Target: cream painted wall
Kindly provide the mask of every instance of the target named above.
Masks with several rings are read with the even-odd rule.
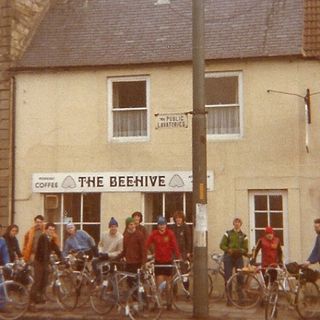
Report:
[[[157,66],[143,66],[128,68],[55,72],[21,73],[17,75],[16,110],[17,115],[16,134],[16,211],[15,220],[21,227],[21,235],[29,226],[33,216],[43,209],[41,196],[31,193],[31,177],[33,172],[148,171],[175,170],[191,170],[191,121],[188,129],[156,130],[154,113],[192,111],[192,70],[189,64]],[[320,95],[312,97],[311,154],[306,154],[304,146],[304,101],[294,96],[267,93],[268,89],[304,94],[307,87],[313,92],[319,91],[320,70],[318,61],[271,59],[263,61],[257,60],[207,62],[206,71],[243,71],[244,133],[243,138],[231,140],[208,140],[208,169],[214,171],[215,181],[215,190],[208,193],[209,250],[218,250],[219,242],[224,231],[231,227],[233,217],[239,215],[244,219],[244,231],[250,234],[248,190],[273,189],[288,189],[289,254],[299,260],[305,257],[313,244],[312,219],[319,215],[320,197],[320,175],[318,170],[320,162],[320,119],[319,115]],[[107,135],[107,76],[149,75],[151,85],[150,140],[146,142],[128,143],[109,142]],[[112,215],[123,221],[132,211],[141,209],[142,201],[140,193],[125,194],[103,194],[101,199],[102,213],[102,230],[106,228],[108,220]]]

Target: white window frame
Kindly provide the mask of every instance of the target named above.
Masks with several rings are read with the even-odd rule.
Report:
[[[249,249],[256,245],[257,240],[259,240],[255,238],[255,220],[254,195],[281,195],[283,204],[283,237],[284,242],[283,251],[283,255],[287,263],[290,259],[289,254],[290,250],[289,249],[288,224],[288,194],[287,190],[259,190],[255,191],[253,190],[249,192],[249,199],[250,221],[250,245]],[[269,212],[269,207],[268,209],[268,214]],[[268,215],[268,220],[269,218],[269,213]],[[261,251],[260,254],[261,256]]]
[[[108,105],[108,141],[113,142],[144,142],[150,140],[150,76],[127,76],[125,77],[113,77],[107,78]],[[113,121],[113,83],[118,82],[127,82],[131,81],[146,81],[146,95],[147,129],[147,136],[121,137],[114,137],[113,132],[114,134]],[[141,110],[137,108],[136,110]]]
[[[205,74],[205,78],[221,78],[226,77],[237,76],[238,78],[238,87],[239,114],[239,118],[240,132],[236,134],[208,134],[207,132],[207,136],[208,140],[220,140],[239,139],[243,137],[243,116],[244,112],[243,95],[243,75],[242,71],[231,71],[229,72],[208,72]],[[207,111],[207,108],[221,107],[236,106],[238,105],[238,104],[222,104],[220,105],[205,105]]]

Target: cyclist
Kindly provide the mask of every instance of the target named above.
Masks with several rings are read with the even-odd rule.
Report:
[[[317,234],[317,235],[314,247],[313,248],[308,259],[307,260],[304,264],[306,267],[310,265],[311,264],[318,263],[316,262],[320,263],[320,218],[318,218],[314,220],[314,229]]]
[[[261,259],[261,264],[263,268],[271,266],[275,266],[281,264],[282,264],[282,253],[281,242],[279,238],[275,236],[274,231],[272,227],[269,226],[265,228],[265,233],[258,241],[255,248],[251,262],[252,263],[256,263],[256,258],[260,250],[262,254]],[[277,271],[270,269],[268,272],[270,279],[271,283],[275,281],[277,276]],[[266,277],[267,282],[268,277]]]
[[[151,233],[147,240],[146,245],[147,251],[152,244],[154,248],[155,260],[155,273],[157,286],[158,286],[165,281],[168,285],[172,276],[172,267],[162,266],[163,265],[172,265],[173,258],[176,256],[176,258],[180,258],[180,252],[177,243],[176,238],[172,230],[167,227],[167,222],[164,217],[160,216],[157,221],[158,228]],[[169,289],[167,284],[167,308],[168,310],[172,309],[169,294]]]
[[[96,247],[95,241],[86,231],[82,230],[77,230],[74,224],[72,223],[68,223],[66,227],[67,232],[69,235],[67,239],[65,241],[64,246],[63,255],[66,256],[71,252],[83,252],[90,255],[91,256],[97,256],[98,254],[97,245]]]
[[[14,262],[17,258],[21,258],[22,257],[22,253],[21,253],[18,240],[16,237],[17,233],[18,235],[19,230],[18,226],[14,224],[10,224],[12,225],[8,226],[3,237],[6,241],[6,242],[8,249],[10,260],[10,262]]]
[[[142,233],[144,237],[145,241],[147,239],[148,235],[146,228],[141,224],[143,219],[142,213],[138,211],[136,211],[131,214],[132,218],[133,218],[136,225],[136,229]]]
[[[246,234],[242,232],[241,228],[242,224],[242,220],[239,218],[235,218],[233,221],[233,226],[234,228],[225,232],[220,243],[220,248],[224,251],[224,255],[223,260],[224,262],[225,286],[232,275],[233,269],[243,268],[243,256],[248,253],[248,240]],[[230,301],[227,301],[227,305],[230,305]],[[241,279],[238,280],[241,281]]]

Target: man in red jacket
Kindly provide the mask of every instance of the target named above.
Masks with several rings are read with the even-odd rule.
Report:
[[[174,235],[173,231],[167,228],[167,223],[164,217],[160,216],[157,222],[158,226],[157,230],[153,230],[153,231],[148,238],[146,244],[147,251],[152,244],[154,248],[155,262],[155,270],[156,282],[158,286],[166,280],[167,286],[167,293],[169,293],[168,285],[172,276],[172,267],[166,265],[171,265],[175,256],[178,260],[180,258],[180,254],[175,235]],[[171,310],[171,303],[168,298],[169,294],[167,296],[167,308]]]
[[[281,242],[279,238],[275,236],[273,228],[269,226],[265,228],[265,235],[260,238],[257,243],[253,256],[253,261],[255,262],[257,256],[260,249],[262,254],[261,261],[262,267],[267,268],[265,267],[275,266],[282,263],[282,253]],[[277,272],[274,270],[269,270],[269,276],[272,283],[276,278]]]

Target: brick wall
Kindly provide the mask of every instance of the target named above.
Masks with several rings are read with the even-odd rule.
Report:
[[[11,179],[12,175],[11,164],[11,119],[10,96],[11,96],[10,89],[10,76],[9,69],[11,65],[10,52],[11,26],[11,15],[12,11],[11,4],[11,0],[0,0],[0,223],[6,225],[10,222],[9,220],[11,207],[11,203],[10,199],[11,195]]]

